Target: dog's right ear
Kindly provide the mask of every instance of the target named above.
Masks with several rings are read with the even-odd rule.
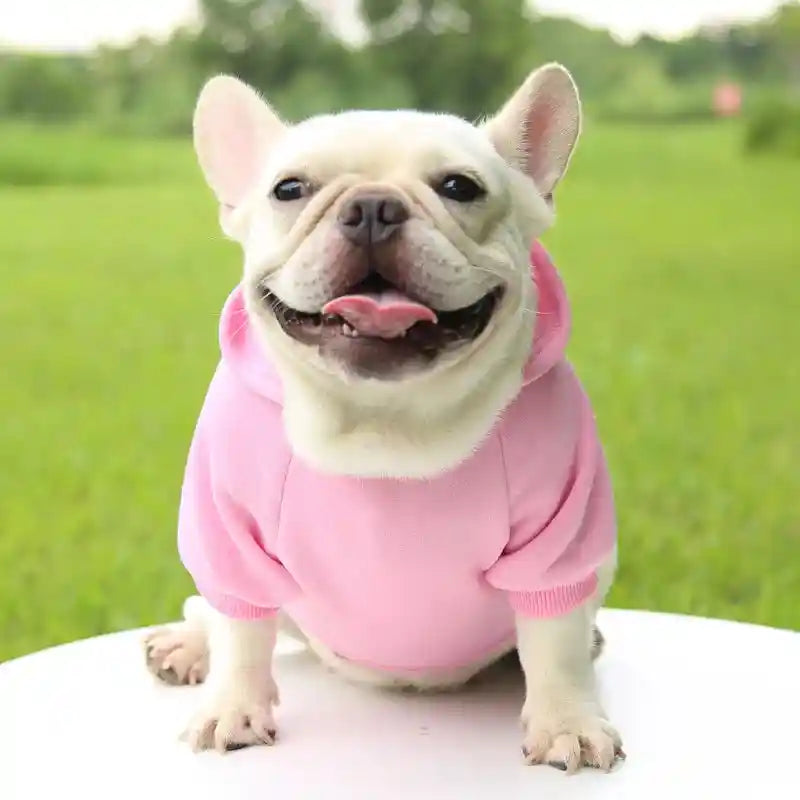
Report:
[[[253,88],[231,76],[221,75],[210,79],[201,90],[195,109],[193,126],[195,150],[206,180],[220,202],[220,220],[224,231],[231,236],[231,215],[257,183],[269,150],[286,130],[286,126],[275,113],[261,98]]]
[[[532,72],[496,115],[485,123],[484,127],[498,152],[509,162],[531,178],[544,198],[550,201],[555,187],[565,172],[580,132],[581,122],[581,106],[577,88],[569,72],[560,64],[548,64]]]

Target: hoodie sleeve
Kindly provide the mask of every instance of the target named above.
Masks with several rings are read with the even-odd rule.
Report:
[[[508,593],[511,605],[518,614],[535,617],[552,617],[566,614],[589,598],[597,587],[596,569],[613,553],[616,531],[612,491],[607,468],[588,400],[570,368],[564,365],[540,380],[545,384],[534,391],[536,402],[525,404],[512,413],[511,423],[501,432],[509,492],[510,537],[504,552],[487,573],[489,584]]]
[[[299,588],[281,563],[265,548],[263,535],[253,514],[231,489],[235,485],[230,472],[242,469],[247,446],[238,429],[242,415],[231,414],[231,392],[216,384],[223,379],[219,370],[210,389],[191,444],[182,488],[178,527],[178,548],[182,562],[192,577],[199,592],[216,610],[231,618],[256,619],[272,615],[299,592]],[[277,524],[279,502],[273,513]]]

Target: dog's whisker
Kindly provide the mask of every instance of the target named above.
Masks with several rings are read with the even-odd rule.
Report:
[[[501,285],[506,282],[506,276],[490,268],[480,265],[473,265],[475,269],[498,279]],[[534,315],[538,314],[538,310],[524,306],[520,306],[519,312],[525,314],[525,313]],[[521,286],[527,279],[527,275],[521,278],[520,282]]]

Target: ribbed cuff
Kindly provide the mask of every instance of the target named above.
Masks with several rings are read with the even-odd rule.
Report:
[[[588,578],[581,582],[564,586],[555,587],[549,590],[532,592],[508,592],[511,606],[515,612],[527,617],[544,618],[561,616],[571,611],[586,601],[595,591],[597,587],[597,577],[595,573]]]
[[[278,612],[278,608],[262,608],[232,597],[206,594],[201,591],[202,595],[211,606],[220,613],[225,616],[233,619],[246,620],[254,620],[263,619],[275,616]]]

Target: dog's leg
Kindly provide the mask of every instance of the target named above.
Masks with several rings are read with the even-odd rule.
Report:
[[[526,682],[526,697],[522,713],[524,732],[523,752],[528,763],[546,763],[572,773],[584,765],[609,770],[622,754],[620,736],[608,721],[597,696],[591,650],[586,646],[592,635],[594,611],[588,603],[562,617],[551,619],[517,617],[518,651]]]
[[[273,717],[273,707],[279,703],[278,691],[272,676],[272,659],[278,627],[277,616],[254,620],[231,619],[213,611],[207,631],[211,654],[210,669],[200,710],[190,722],[183,736],[195,750],[215,748],[220,751],[240,749],[249,745],[273,744],[276,737],[276,728]]]
[[[596,623],[596,616],[603,603],[612,584],[616,572],[618,559],[618,553],[616,545],[608,558],[597,569],[597,588],[589,603],[592,626],[590,638],[590,650],[593,661],[600,656],[605,646],[605,638]]]
[[[608,722],[597,695],[592,661],[600,655],[605,639],[595,623],[596,616],[612,583],[617,563],[616,549],[597,571],[598,585],[594,595],[582,606],[561,618],[547,619],[517,618],[518,651],[526,682],[526,698],[522,714],[522,720],[525,732],[523,750],[528,763],[546,763],[571,772],[583,765],[609,770],[623,753],[619,734]]]
[[[144,642],[148,668],[163,681],[172,685],[206,682],[204,701],[198,714],[193,719],[183,735],[196,750],[214,747],[221,750],[231,750],[257,744],[272,744],[277,736],[271,708],[278,703],[278,692],[272,677],[272,657],[278,625],[277,618],[250,621],[228,619],[211,608],[205,600],[195,595],[184,602],[184,622],[155,630],[147,635]]]

